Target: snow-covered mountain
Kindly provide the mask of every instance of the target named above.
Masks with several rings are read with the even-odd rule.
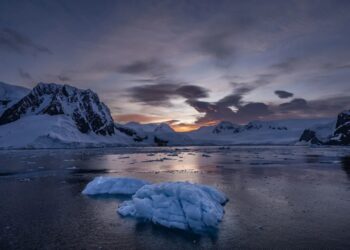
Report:
[[[83,133],[93,132],[102,135],[110,135],[114,134],[114,123],[107,106],[101,102],[96,94],[90,90],[81,90],[68,85],[60,85],[52,83],[39,83],[32,91],[16,103],[3,112],[2,116],[0,118],[0,125],[10,123],[26,116],[46,114],[51,116],[58,115],[66,115],[71,117],[79,130]]]
[[[67,85],[62,85],[51,83],[40,83],[29,92],[29,93],[6,109],[0,117],[0,148],[31,148],[91,146],[119,145],[129,145],[132,141],[130,136],[115,129],[115,125],[108,108],[105,104],[101,102],[96,94],[90,90],[83,90]]]
[[[159,123],[143,124],[132,122],[125,124],[114,123],[108,108],[92,90],[83,90],[67,85],[62,85],[51,83],[40,83],[31,90],[16,86],[0,83],[0,107],[4,109],[0,114],[0,148],[52,148],[85,147],[130,146],[214,145],[269,144],[284,145],[305,144],[350,145],[350,111],[345,111],[339,114],[337,119],[303,119],[268,121],[254,121],[244,125],[239,125],[224,121],[214,126],[203,127],[195,131],[182,133],[176,132],[166,123]]]
[[[0,115],[2,114],[4,110],[11,106],[30,92],[30,90],[26,88],[19,86],[12,85],[1,82],[0,83]]]
[[[126,123],[125,126],[136,131],[143,133],[171,133],[175,132],[168,124],[164,123],[154,123],[142,124],[135,122],[128,122],[130,123]]]
[[[350,110],[348,111],[343,111],[338,115],[337,120],[323,126],[315,126],[304,130],[300,138],[300,142],[304,143],[320,145],[350,145]]]
[[[129,131],[133,131],[133,135],[136,141],[144,143],[148,145],[162,146],[181,145],[192,145],[193,143],[191,139],[186,134],[180,133],[175,132],[168,124],[164,123],[158,123],[142,124],[135,122],[130,122],[126,124],[117,126],[119,128],[121,126],[125,129],[129,129]]]
[[[225,145],[252,144],[294,144],[299,141],[300,136],[305,128],[316,126],[325,126],[332,123],[332,119],[292,119],[290,120],[264,121],[254,121],[244,125],[233,124],[230,122],[225,121],[213,126],[203,127],[195,131],[186,133],[190,138],[198,144]]]
[[[75,123],[69,116],[63,115],[57,115],[53,116],[45,114],[43,115],[38,115],[26,116],[14,122],[3,125],[0,126],[0,149],[24,149],[47,148],[72,148],[95,147],[127,146],[132,143],[130,137],[122,133],[118,132],[110,136],[104,136],[93,133],[82,133],[78,129]]]

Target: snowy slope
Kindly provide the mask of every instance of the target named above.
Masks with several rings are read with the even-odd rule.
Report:
[[[118,132],[116,134],[109,136],[103,136],[92,133],[88,134],[81,133],[77,128],[74,122],[70,117],[63,115],[49,116],[51,115],[44,115],[26,116],[14,122],[0,126],[0,148],[4,149],[17,148],[24,148],[28,149],[33,148],[65,148],[88,147],[122,146],[130,145],[131,141],[128,136]]]
[[[4,110],[8,108],[16,102],[18,101],[30,92],[30,90],[26,88],[19,86],[12,85],[1,82],[0,83],[0,115],[2,114]]]
[[[198,144],[204,144],[221,145],[225,144],[229,145],[240,144],[294,144],[299,140],[300,136],[305,128],[316,126],[320,126],[320,127],[328,125],[332,122],[332,119],[308,119],[304,120],[296,119],[290,120],[266,121],[257,121],[251,122],[246,125],[236,125],[229,122],[222,122],[215,126],[209,126],[192,132],[188,132],[187,135]]]
[[[4,111],[0,118],[0,148],[50,148],[85,147],[122,146],[132,145],[134,142],[130,136],[115,129],[114,122],[106,105],[101,102],[96,94],[90,90],[81,90],[68,85],[50,84],[40,83],[26,95]]]

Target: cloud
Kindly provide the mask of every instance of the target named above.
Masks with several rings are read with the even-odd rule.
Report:
[[[126,114],[114,115],[113,118],[115,121],[120,122],[131,122],[131,121],[143,123],[148,123],[162,120],[166,119],[164,117],[148,115],[138,114],[131,113],[133,114]]]
[[[277,117],[278,119],[297,118],[307,118],[330,117],[334,117],[341,111],[350,109],[350,96],[336,96],[332,97],[327,97],[321,98],[314,100],[306,100],[302,98],[296,98],[289,101],[276,106],[277,105],[270,104],[270,108],[274,110],[274,116],[271,118]]]
[[[237,106],[239,106],[241,102],[242,98],[242,95],[238,94],[233,94],[226,96],[218,101],[217,103],[220,105],[228,107]]]
[[[171,99],[181,97],[187,99],[196,99],[201,98],[208,97],[208,90],[202,87],[194,85],[182,85],[167,83],[162,83],[158,84],[147,85],[132,87],[127,90],[128,94],[132,101],[141,103],[152,106],[171,106]]]
[[[134,61],[134,62],[117,67],[117,72],[122,73],[136,75],[145,75],[154,77],[158,77],[162,76],[171,70],[172,68],[171,66],[157,59],[153,58],[151,59]]]
[[[350,64],[348,63],[343,63],[339,62],[337,63],[325,63],[321,65],[322,70],[323,69],[330,70],[346,70],[350,69]]]
[[[258,102],[252,102],[240,107],[237,112],[236,115],[242,120],[258,119],[265,116],[270,115],[273,113],[270,109],[270,107],[264,103]]]
[[[303,118],[336,117],[334,116],[341,111],[350,109],[350,96],[337,96],[308,101],[302,98],[295,98],[290,101],[278,105],[271,103],[251,102],[245,103],[239,98],[242,96],[235,94],[231,94],[215,102],[209,102],[194,100],[188,100],[186,103],[195,109],[199,113],[204,114],[196,120],[195,124],[201,125],[214,122],[225,121],[230,121],[234,123],[246,123],[253,120],[269,120],[280,119]]]
[[[250,81],[242,82],[231,82],[231,84],[234,89],[235,93],[239,95],[243,95],[248,93],[258,88],[269,84],[278,77],[278,75],[274,73],[267,73],[263,74],[260,74],[256,75],[254,80]]]
[[[334,116],[340,112],[344,110],[349,110],[350,108],[350,96],[346,96],[345,95],[341,96],[337,96],[325,98],[320,98],[320,99],[308,101],[308,105],[309,105],[311,111],[310,114],[316,115],[322,117],[327,117]]]
[[[212,103],[194,100],[189,100],[186,102],[200,113],[204,113],[204,116],[197,119],[196,124],[201,124],[216,121],[230,121],[236,123],[243,123],[248,122],[252,120],[258,119],[273,113],[274,112],[270,110],[269,106],[263,103],[254,102],[246,104],[239,106],[237,110],[235,111],[228,107],[226,102],[218,102]]]
[[[290,73],[297,69],[299,62],[301,61],[294,57],[289,57],[291,58],[287,58],[285,61],[275,64],[272,65],[271,68],[272,69],[279,73]]]
[[[202,87],[194,85],[184,85],[179,87],[175,90],[175,94],[187,99],[195,99],[204,98],[208,97],[208,90]]]
[[[18,69],[19,75],[22,79],[28,80],[32,80],[32,76],[27,72],[26,72],[21,68]]]
[[[46,47],[38,44],[33,41],[28,37],[24,35],[13,29],[7,28],[1,28],[0,31],[0,49],[13,52],[20,54],[31,53],[35,55],[39,53],[50,54],[53,52]]]
[[[279,98],[284,99],[289,98],[293,96],[295,94],[282,90],[277,90],[274,92]]]
[[[172,119],[174,120],[168,120],[164,122],[168,124],[170,125],[173,125],[181,123],[180,122],[180,120]]]
[[[305,110],[309,108],[308,103],[305,99],[299,98],[295,98],[289,102],[283,103],[279,105],[280,110],[284,112],[287,111]]]
[[[71,78],[67,76],[63,75],[59,75],[57,76],[58,80],[59,80],[63,82],[66,82],[71,81]]]
[[[235,52],[236,50],[233,44],[230,40],[230,33],[226,32],[220,32],[222,33],[213,34],[202,38],[199,44],[200,50],[205,54],[209,56],[214,59],[216,64],[220,66],[225,67],[229,66],[233,61]]]

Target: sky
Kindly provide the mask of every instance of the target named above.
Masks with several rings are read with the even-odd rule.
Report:
[[[71,85],[84,89],[88,88],[98,93],[100,99],[108,105],[116,122],[136,121],[141,123],[166,122],[178,131],[185,131],[223,121],[243,124],[253,120],[299,119],[310,118],[334,117],[341,111],[350,108],[350,1],[346,0],[297,0],[244,0],[240,1],[208,0],[141,0],[85,1],[57,0],[43,1],[25,0],[0,0],[0,81],[32,88],[39,82],[52,82]]]

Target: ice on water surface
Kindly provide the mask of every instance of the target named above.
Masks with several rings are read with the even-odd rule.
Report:
[[[130,216],[149,220],[156,224],[171,228],[176,228],[186,230],[191,230],[197,232],[205,231],[216,228],[223,217],[224,213],[224,205],[228,199],[223,193],[212,187],[203,185],[193,184],[186,182],[167,182],[155,184],[146,185],[141,188],[133,195],[131,200],[123,202],[118,209],[118,213],[124,216]]]
[[[86,195],[109,194],[132,195],[143,186],[150,183],[146,181],[134,178],[126,177],[103,177],[99,176],[101,177],[97,177],[86,186],[82,193]]]

